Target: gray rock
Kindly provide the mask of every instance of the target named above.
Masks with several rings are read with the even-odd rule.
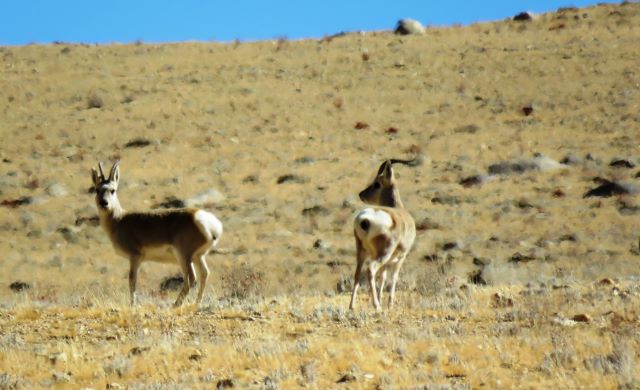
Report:
[[[185,201],[185,204],[189,207],[202,206],[208,204],[215,204],[224,202],[226,200],[226,196],[216,189],[211,188],[207,190],[202,192],[201,192],[190,198]]]
[[[45,190],[48,195],[54,197],[63,197],[69,194],[65,187],[58,183],[54,183],[50,185]]]
[[[397,34],[401,35],[424,34],[425,30],[424,26],[418,21],[410,18],[406,18],[398,21],[396,27],[394,31]]]

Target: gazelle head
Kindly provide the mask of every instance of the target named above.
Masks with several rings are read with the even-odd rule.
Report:
[[[371,184],[359,193],[359,198],[364,202],[368,204],[392,207],[403,207],[398,189],[397,190],[392,164],[399,163],[406,165],[413,166],[419,165],[421,161],[418,157],[411,160],[389,159],[383,162],[380,166]]]
[[[119,179],[119,160],[112,167],[108,178],[105,178],[103,171],[102,162],[99,162],[98,169],[92,168],[92,178],[96,194],[95,198],[97,207],[100,212],[104,211],[109,212],[117,211],[121,209],[117,194]]]

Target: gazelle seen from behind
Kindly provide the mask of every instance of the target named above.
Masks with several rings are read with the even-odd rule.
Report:
[[[389,159],[382,163],[372,183],[359,194],[360,200],[372,206],[366,208],[358,213],[354,221],[354,231],[357,254],[357,263],[352,294],[349,309],[354,308],[362,270],[365,265],[371,292],[373,306],[377,310],[381,310],[380,303],[385,286],[388,271],[391,271],[391,285],[389,297],[389,308],[393,307],[394,295],[399,272],[402,265],[413,245],[416,236],[415,223],[412,217],[404,208],[395,180],[392,165],[398,163],[413,166],[420,164],[419,157],[412,160]],[[378,290],[376,282],[377,277],[381,278]]]
[[[218,243],[223,231],[222,224],[212,213],[204,210],[191,208],[143,212],[127,212],[121,207],[117,194],[119,179],[119,161],[112,165],[108,179],[104,176],[101,161],[97,170],[92,167],[92,178],[96,193],[95,198],[99,214],[100,223],[107,234],[116,252],[130,260],[129,285],[132,305],[136,305],[136,287],[138,270],[142,262],[148,260],[169,263],[178,263],[184,276],[184,283],[174,306],[180,306],[194,284],[198,281],[199,287],[196,304],[201,303],[209,273],[206,261],[207,253]]]

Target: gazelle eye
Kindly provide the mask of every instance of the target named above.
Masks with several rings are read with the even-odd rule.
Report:
[[[116,193],[115,192],[115,190],[111,189],[110,192],[112,194]]]
[[[381,187],[380,183],[376,181],[373,186],[375,189],[379,189]]]

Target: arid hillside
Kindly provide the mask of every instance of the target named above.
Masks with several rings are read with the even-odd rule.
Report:
[[[346,33],[317,40],[252,42],[106,45],[59,44],[0,48],[0,202],[2,272],[0,276],[0,386],[87,386],[160,384],[201,388],[233,384],[237,387],[439,388],[592,387],[640,386],[640,245],[640,4],[635,2],[582,9],[566,8],[525,21],[501,21],[461,27],[427,28],[426,34],[401,36],[388,32]],[[99,162],[121,161],[120,201],[128,211],[188,204],[206,208],[223,220],[225,231],[217,251],[208,257],[212,273],[203,308],[168,309],[178,292],[160,290],[162,280],[180,272],[177,266],[144,263],[139,276],[140,309],[128,308],[128,261],[116,255],[98,223],[89,170]],[[416,220],[418,239],[401,273],[396,308],[392,313],[374,314],[365,288],[361,290],[357,313],[346,312],[355,261],[352,219],[363,205],[357,197],[385,158],[424,156],[420,167],[396,167],[403,202]]]

